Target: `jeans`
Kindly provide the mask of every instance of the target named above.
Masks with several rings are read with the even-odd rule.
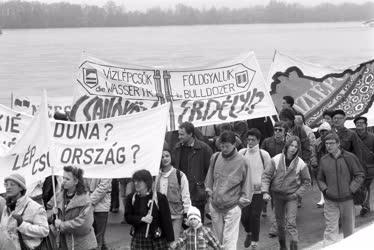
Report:
[[[220,242],[223,246],[225,250],[236,250],[239,234],[239,230],[241,214],[241,210],[238,205],[228,211],[224,213],[216,211],[210,204],[210,209],[211,213],[213,230]]]
[[[297,213],[298,199],[289,200],[286,196],[274,194],[273,197],[274,201],[274,205],[275,215],[277,223],[278,229],[278,236],[279,240],[286,240],[286,230],[289,235],[290,240],[298,242],[298,232],[296,226],[296,219]]]
[[[176,239],[177,241],[180,236],[182,229],[182,224],[183,218],[175,218],[177,219],[172,219],[172,223],[174,234],[175,241]]]
[[[241,222],[244,228],[247,233],[251,233],[252,238],[251,236],[252,241],[258,242],[259,240],[260,226],[260,221],[261,213],[263,209],[264,203],[262,194],[253,194],[252,201],[249,205],[243,208],[242,211]]]
[[[324,211],[324,215],[326,223],[326,226],[324,234],[324,246],[330,245],[338,241],[339,229],[339,218],[342,225],[343,234],[345,238],[352,234],[353,232],[355,221],[355,211],[354,207],[353,200],[350,200],[342,202],[334,202],[325,198]]]
[[[107,224],[108,216],[108,212],[94,212],[94,221],[93,226],[97,242],[98,246],[97,249],[100,250],[102,249],[103,245],[105,245],[105,233]]]

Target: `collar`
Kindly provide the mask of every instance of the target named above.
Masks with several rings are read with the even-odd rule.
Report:
[[[230,159],[234,157],[237,153],[237,149],[235,147],[230,153],[226,155],[222,153],[221,154],[224,159]]]
[[[168,172],[164,172],[160,171],[160,174],[161,176],[166,178],[169,177],[169,176],[175,168],[172,166],[170,170]]]
[[[330,154],[336,159],[338,159],[342,154],[343,153],[341,149],[340,148],[336,154]]]
[[[247,147],[248,153],[253,154],[257,152],[259,152],[260,148],[259,149],[259,144],[257,144],[257,145],[251,148]]]

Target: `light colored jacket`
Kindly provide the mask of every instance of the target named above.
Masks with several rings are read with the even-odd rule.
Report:
[[[6,230],[2,230],[4,229],[0,226],[0,250],[15,250],[16,248],[13,241],[10,238]]]
[[[48,236],[49,230],[46,211],[41,205],[34,201],[30,198],[26,196],[23,196],[17,201],[15,210],[11,212],[7,207],[4,208],[0,224],[5,227],[10,237],[13,241],[15,243],[16,249],[20,249],[20,247],[17,230],[22,234],[22,237],[26,245],[32,249],[40,245],[42,239]],[[18,228],[17,224],[17,220],[12,217],[13,213],[15,215],[22,215],[23,221]]]
[[[282,153],[277,155],[272,158],[272,163],[264,172],[262,178],[262,192],[269,192],[270,183],[272,182],[271,189],[275,194],[287,196],[302,197],[305,192],[310,185],[311,180],[308,169],[304,161],[300,157],[296,156],[291,162],[288,168],[286,168],[285,157],[284,153]]]
[[[72,249],[79,250],[84,250],[93,249],[97,247],[96,239],[93,227],[93,211],[90,199],[88,195],[89,194],[75,195],[70,201],[64,210],[64,196],[63,192],[57,193],[57,205],[59,212],[59,217],[62,221],[60,228],[61,232],[60,239],[62,248],[70,250]]]
[[[109,212],[110,208],[111,200],[111,179],[87,179],[85,180],[90,196],[91,202],[94,207],[94,212]]]
[[[0,220],[1,222],[2,213],[4,209],[5,205],[6,202],[4,198],[0,196]]]

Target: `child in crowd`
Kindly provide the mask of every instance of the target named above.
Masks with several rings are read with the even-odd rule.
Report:
[[[196,207],[192,206],[188,209],[187,219],[187,223],[189,228],[185,230],[180,238],[170,244],[170,249],[181,249],[184,245],[186,250],[201,250],[208,249],[208,244],[214,249],[223,249],[218,240],[211,230],[209,228],[202,225],[200,211]]]

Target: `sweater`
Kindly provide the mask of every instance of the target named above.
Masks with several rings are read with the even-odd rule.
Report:
[[[238,205],[243,206],[249,205],[252,195],[252,182],[248,165],[245,159],[235,150],[233,155],[227,158],[222,157],[222,153],[216,153],[211,157],[210,165],[205,182],[206,190],[211,196],[212,200],[211,204],[217,211],[225,213],[226,212]],[[239,199],[242,198],[246,201],[242,204],[239,204]]]
[[[250,148],[245,148],[240,150],[239,152],[246,160],[250,170],[252,181],[253,189],[254,193],[261,193],[261,186],[262,180],[261,180],[263,172],[267,168],[271,165],[271,159],[270,155],[266,151],[259,148],[259,145],[254,146],[256,147]]]

